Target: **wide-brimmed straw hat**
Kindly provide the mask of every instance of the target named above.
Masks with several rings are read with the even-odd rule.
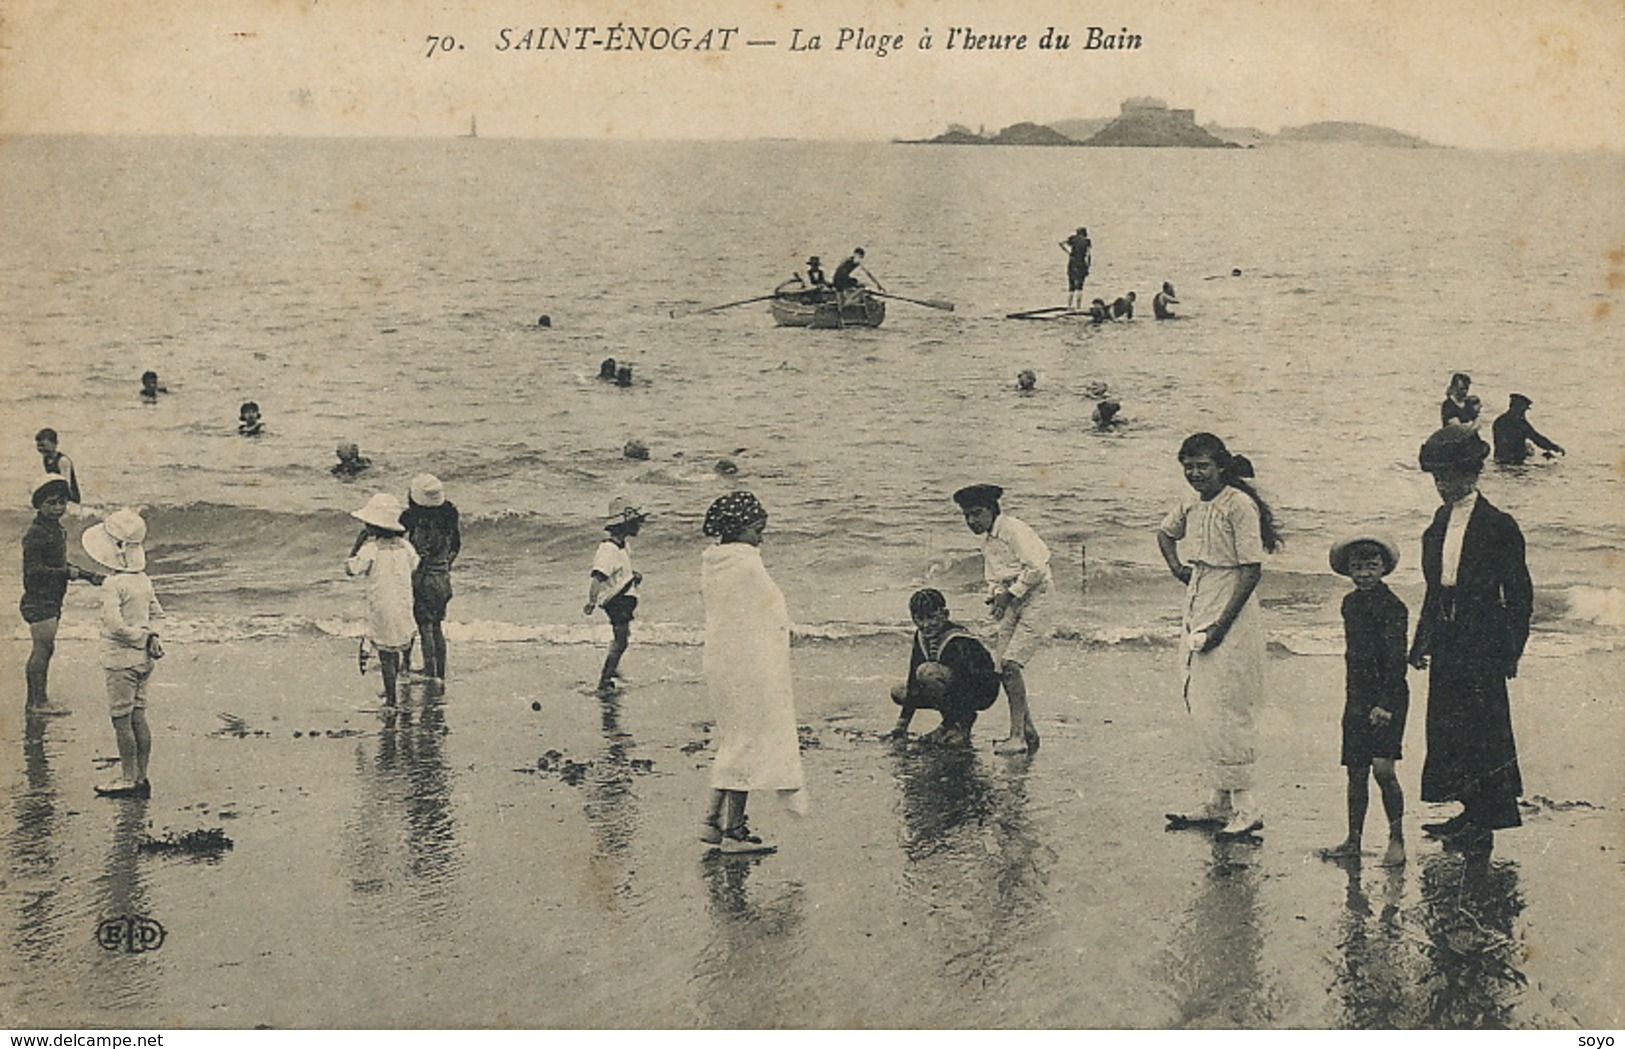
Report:
[[[647,519],[648,515],[633,503],[630,499],[623,497],[617,497],[610,502],[608,514],[605,519],[607,524],[628,524],[634,521],[641,521]]]
[[[380,492],[371,496],[367,504],[360,509],[351,512],[351,516],[366,524],[392,531],[405,531],[399,520],[404,509],[396,496]]]
[[[102,522],[92,526],[82,533],[81,544],[86,554],[100,564],[116,571],[142,572],[146,568],[146,556],[143,544],[147,533],[147,525],[137,509],[126,508],[112,513]]]
[[[68,480],[60,474],[45,474],[35,480],[31,487],[31,504],[36,510],[40,507],[46,497],[51,494],[50,489],[54,486],[60,486],[60,493],[65,497],[69,497],[71,492],[71,486]]]
[[[1394,571],[1399,561],[1399,551],[1397,545],[1385,537],[1362,533],[1341,540],[1333,544],[1329,553],[1329,561],[1331,569],[1338,574],[1346,576],[1350,574],[1348,565],[1351,551],[1363,544],[1373,545],[1381,551],[1384,562],[1384,576]]]
[[[1489,445],[1472,429],[1464,426],[1450,425],[1436,431],[1421,445],[1418,458],[1420,468],[1425,472],[1433,473],[1441,469],[1460,467],[1475,467],[1481,464],[1490,452]]]
[[[409,485],[409,496],[411,501],[421,506],[430,507],[441,506],[445,501],[444,487],[440,479],[431,474],[424,473],[413,477]]]

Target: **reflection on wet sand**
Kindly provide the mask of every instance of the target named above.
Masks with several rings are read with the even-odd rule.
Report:
[[[777,890],[753,891],[748,882],[765,858],[758,855],[723,855],[713,850],[700,863],[707,892],[711,934],[695,963],[694,988],[703,1026],[711,1028],[749,1028],[815,1026],[820,1022],[814,1005],[790,983],[803,950],[804,888],[798,881],[776,882]]]
[[[14,888],[10,894],[17,903],[17,922],[11,950],[23,962],[34,963],[48,960],[61,945],[64,933],[60,923],[58,895],[60,887],[55,874],[58,865],[57,844],[59,817],[56,792],[46,747],[45,718],[31,718],[27,721],[23,743],[23,764],[26,786],[14,799],[14,826],[10,835],[11,870],[5,881]]]
[[[1338,958],[1333,989],[1338,997],[1341,1011],[1336,1025],[1350,1029],[1378,1029],[1394,1027],[1396,1017],[1414,1011],[1415,983],[1408,966],[1409,957],[1400,910],[1405,881],[1405,867],[1378,868],[1381,894],[1379,913],[1373,914],[1373,902],[1362,883],[1362,865],[1357,857],[1340,863],[1347,877],[1345,908],[1338,930]]]
[[[1172,943],[1169,979],[1175,1010],[1170,1026],[1184,1028],[1244,1028],[1270,1026],[1276,1010],[1276,989],[1265,982],[1260,965],[1264,942],[1259,894],[1259,846],[1244,840],[1214,840],[1200,891],[1188,908]]]
[[[137,799],[117,799],[113,803],[117,808],[101,874],[94,882],[92,913],[96,922],[129,922],[147,919],[162,922],[165,916],[149,913],[139,848],[147,821],[147,803]],[[150,1006],[158,996],[160,955],[121,950],[102,950],[90,969],[87,997],[100,1008],[111,1010],[137,1006]]]
[[[1403,1026],[1455,1029],[1498,1029],[1513,1026],[1513,1014],[1523,997],[1528,981],[1522,970],[1523,948],[1513,926],[1523,907],[1517,864],[1507,859],[1493,859],[1487,851],[1438,853],[1424,858],[1420,871],[1421,905],[1420,923],[1429,943],[1423,950],[1425,965],[1419,979],[1418,1015],[1394,1017],[1394,1022]]]
[[[1040,841],[1026,809],[1028,759],[1011,760],[993,780],[975,749],[914,743],[897,748],[892,765],[901,794],[904,896],[929,917],[928,938],[936,943],[944,973],[956,983],[996,1002],[1038,931],[1049,922],[1045,887],[1054,851]],[[1020,1022],[1014,1014],[1002,1022]],[[1002,1021],[989,1015],[990,1025]]]
[[[5,879],[13,888],[10,895],[16,902],[16,934],[10,942],[17,959],[32,964],[51,960],[63,945],[62,908],[58,895],[62,889],[57,879],[57,793],[45,747],[45,718],[29,718],[23,733],[23,774],[27,789],[17,793],[14,806],[16,822],[10,834],[11,872]]]
[[[452,916],[456,905],[454,889],[463,861],[451,804],[452,781],[444,756],[445,719],[442,698],[437,691],[425,688],[421,703],[407,697],[377,736],[361,738],[356,751],[356,768],[361,787],[357,812],[345,827],[345,847],[352,893],[358,897],[391,896],[404,891],[414,904],[409,920]]]
[[[632,892],[631,844],[638,825],[638,807],[629,752],[636,745],[620,725],[620,696],[612,694],[600,698],[601,729],[605,742],[602,757],[594,762],[586,786],[584,814],[593,836],[594,848],[588,859],[588,871],[593,889],[601,905],[611,909]]]

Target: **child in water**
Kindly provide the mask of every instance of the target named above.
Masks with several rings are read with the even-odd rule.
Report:
[[[335,453],[339,461],[331,469],[332,474],[344,478],[353,478],[373,465],[370,459],[362,455],[358,445],[353,442],[345,442],[336,446]]]
[[[260,407],[256,402],[250,401],[240,405],[238,433],[243,436],[252,437],[261,435],[264,431],[264,426],[260,416]]]
[[[158,375],[155,371],[149,370],[142,374],[140,396],[147,403],[155,403],[158,395],[169,392],[166,387],[160,384]]]
[[[350,514],[365,526],[346,564],[346,575],[363,577],[367,580],[365,642],[378,652],[385,690],[385,706],[392,707],[396,704],[398,679],[403,657],[416,636],[413,595],[413,577],[419,558],[406,538],[406,530],[400,519],[404,509],[397,498],[386,493],[374,494],[365,506]]]
[[[620,660],[629,645],[631,624],[638,599],[635,592],[642,579],[641,574],[632,569],[628,539],[637,535],[647,515],[623,497],[611,502],[604,529],[609,535],[599,543],[591,568],[589,594],[582,613],[590,616],[597,607],[602,607],[611,624],[613,636],[597,685],[598,695],[607,695],[615,691]]]
[[[148,528],[137,510],[123,508],[83,533],[80,541],[87,555],[110,571],[102,584],[102,633],[105,641],[103,661],[110,715],[115,732],[121,769],[118,779],[94,787],[98,796],[150,798],[151,788],[147,773],[152,741],[146,714],[149,681],[156,661],[164,655],[163,648],[150,622],[163,614],[147,574],[144,544]]]
[[[1368,803],[1369,778],[1376,777],[1389,827],[1388,844],[1379,865],[1392,867],[1406,863],[1402,824],[1404,798],[1394,765],[1400,758],[1409,699],[1406,662],[1408,611],[1405,605],[1382,581],[1398,565],[1398,547],[1388,540],[1363,535],[1334,544],[1328,557],[1333,571],[1350,578],[1356,587],[1342,601],[1346,648],[1346,699],[1342,719],[1341,763],[1347,768],[1348,837],[1320,854],[1327,859],[1359,858]]]

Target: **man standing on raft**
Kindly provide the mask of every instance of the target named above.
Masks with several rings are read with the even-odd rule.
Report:
[[[1091,241],[1086,228],[1080,226],[1075,233],[1059,244],[1068,254],[1067,276],[1068,280],[1068,296],[1067,309],[1072,310],[1083,310],[1083,288],[1091,267]]]

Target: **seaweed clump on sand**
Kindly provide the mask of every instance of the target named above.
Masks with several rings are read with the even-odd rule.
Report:
[[[216,859],[233,848],[233,842],[220,827],[194,829],[183,833],[170,832],[159,838],[146,836],[137,847],[142,852],[173,854],[183,854],[198,857]]]

